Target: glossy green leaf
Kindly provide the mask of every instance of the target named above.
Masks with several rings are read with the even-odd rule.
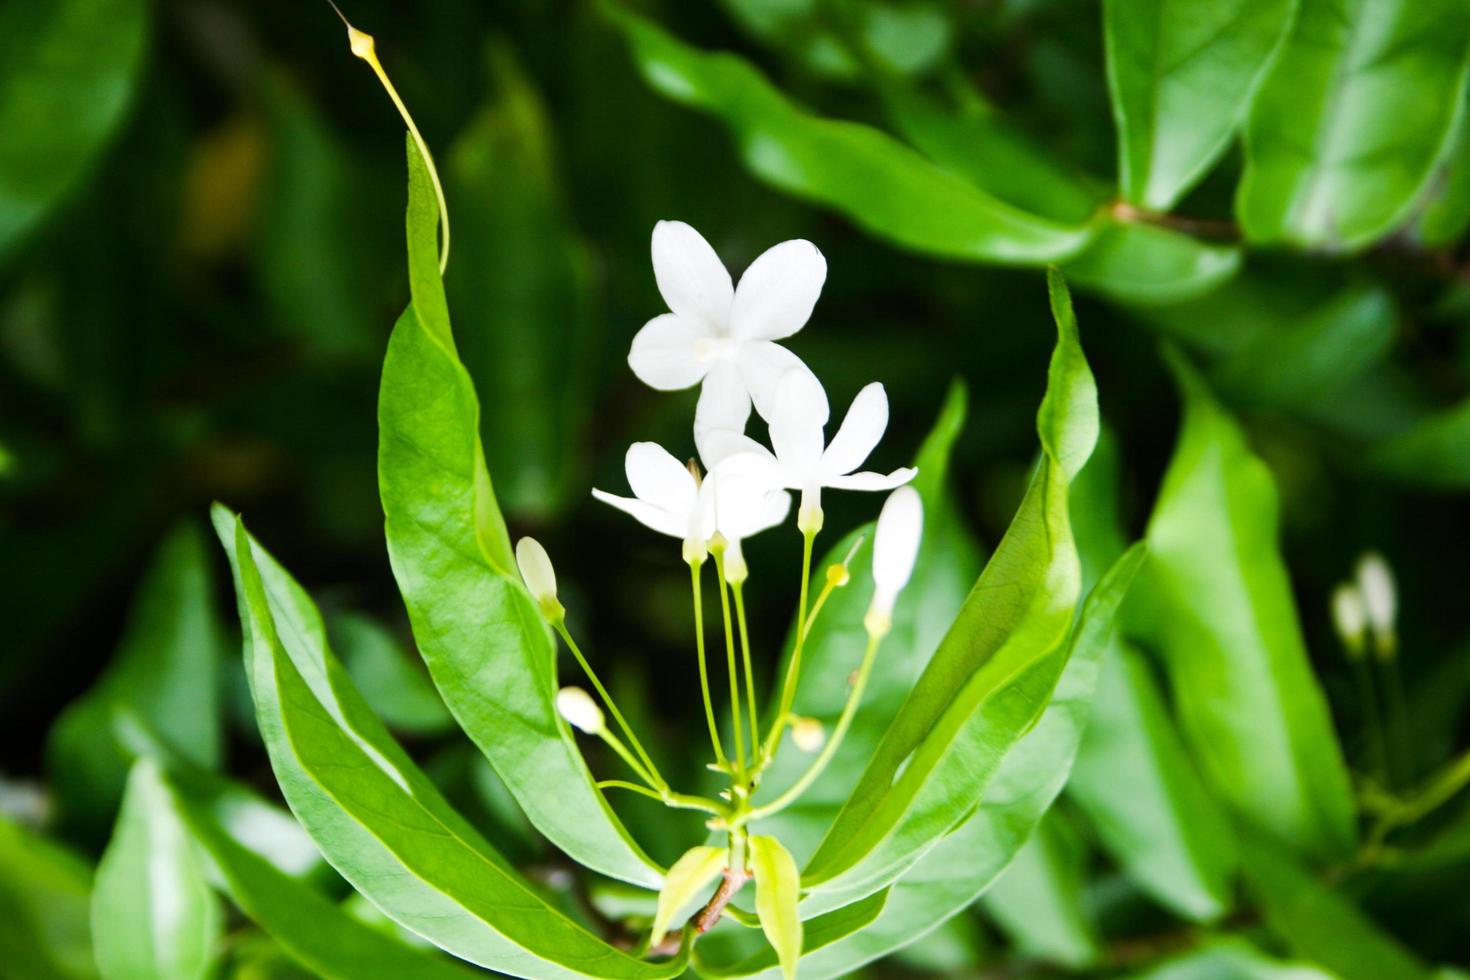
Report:
[[[67,850],[0,816],[0,965],[13,976],[27,980],[90,980],[98,975],[93,957],[90,923],[91,868]]]
[[[804,875],[804,886],[823,897],[817,907],[847,904],[893,882],[969,815],[1006,754],[1042,714],[1066,660],[1068,634],[1080,594],[1080,572],[1067,509],[1067,489],[1090,455],[1098,434],[1095,384],[1080,347],[1069,297],[1059,274],[1048,277],[1059,336],[1037,425],[1044,453],[1016,517],[971,592],[954,623],[897,714],[854,791],[833,822]]]
[[[1322,883],[1285,850],[1257,834],[1241,834],[1243,869],[1248,889],[1263,910],[1265,921],[1297,954],[1317,964],[1344,980],[1377,980],[1388,977],[1404,980],[1427,980],[1431,973],[1416,956],[1379,928],[1347,898]]]
[[[913,577],[895,605],[892,628],[873,667],[863,701],[844,740],[825,771],[791,807],[757,824],[760,832],[778,837],[799,860],[809,857],[858,780],[869,758],[955,617],[981,568],[981,555],[946,486],[950,452],[963,427],[967,400],[964,387],[956,383],[950,390],[936,423],[914,461],[919,471],[914,484],[925,504],[925,526]],[[792,707],[796,715],[818,719],[829,732],[840,714],[848,693],[847,679],[861,655],[865,637],[863,619],[873,595],[870,524],[840,539],[813,569],[814,582],[824,582],[824,569],[842,561],[862,539],[850,563],[850,583],[830,595],[804,646],[801,679]],[[762,778],[758,800],[773,799],[802,776],[812,759],[797,748],[788,737]]]
[[[1122,302],[1142,305],[1179,302],[1208,293],[1237,273],[1242,257],[1237,247],[1210,243],[1154,224],[1113,222],[1106,224],[1085,251],[1064,265],[1069,281]]]
[[[146,0],[56,0],[44,3],[22,2],[0,5],[0,256],[5,253],[81,180],[119,126],[132,99],[144,51],[151,6]]]
[[[798,909],[801,887],[800,872],[794,859],[775,837],[753,834],[748,841],[751,870],[755,878],[756,908],[764,934],[776,953],[785,980],[794,980],[803,948],[803,928]]]
[[[1403,480],[1443,489],[1460,490],[1470,486],[1470,399],[1452,407],[1430,415],[1403,431],[1374,446],[1369,458],[1376,468]]]
[[[743,28],[801,61],[813,71],[829,77],[850,80],[863,76],[863,66],[849,46],[860,43],[866,56],[884,70],[902,75],[913,75],[929,71],[941,63],[953,42],[954,28],[948,6],[935,0],[895,3],[890,0],[846,0],[841,9],[842,29],[834,29],[832,9],[814,0],[725,0],[724,6]]]
[[[1037,264],[1064,258],[1078,251],[1092,235],[1090,226],[1061,224],[1015,208],[928,162],[905,145],[866,125],[817,117],[791,102],[750,64],[731,54],[707,53],[688,46],[614,3],[603,6],[629,39],[635,62],[649,84],[668,98],[719,117],[733,132],[744,163],[757,177],[788,193],[834,208],[869,231],[904,246],[933,255],[986,262]]]
[[[1270,957],[1243,939],[1223,938],[1209,941],[1200,948],[1177,955],[1154,967],[1127,975],[1133,980],[1334,980],[1335,975],[1303,962],[1290,962]]]
[[[434,195],[418,155],[410,150],[409,262],[413,304],[396,325],[386,354],[379,400],[379,480],[390,560],[411,619],[415,641],[444,700],[459,723],[481,749],[538,830],[574,859],[596,872],[653,888],[661,886],[661,871],[632,841],[600,793],[566,725],[561,722],[553,703],[557,688],[556,653],[549,631],[518,577],[507,531],[492,488],[480,440],[479,408],[472,383],[456,351],[438,268]]]
[[[1046,816],[981,899],[981,906],[1011,940],[1019,953],[1077,970],[1096,962],[1100,954],[1097,928],[1083,904],[1085,853],[1075,831],[1061,822],[1053,809]]]
[[[454,210],[455,258],[446,275],[446,288],[456,316],[456,339],[482,404],[481,429],[484,448],[501,505],[509,512],[543,520],[583,496],[575,454],[581,427],[588,416],[596,379],[592,308],[592,259],[573,228],[559,187],[552,131],[544,105],[506,47],[495,46],[490,58],[496,93],[451,146],[445,160],[444,179]]]
[[[665,877],[665,883],[659,894],[649,944],[654,947],[661,943],[677,915],[684,911],[701,896],[710,884],[721,875],[727,861],[728,849],[720,847],[701,845],[690,849],[671,866]]]
[[[454,721],[422,667],[410,660],[410,654],[395,635],[381,623],[360,614],[346,613],[330,617],[329,633],[349,675],[375,713],[390,727],[409,734],[428,735],[451,731],[454,727]]]
[[[350,917],[319,891],[281,872],[257,853],[240,843],[233,832],[218,819],[222,810],[215,786],[203,786],[170,771],[163,780],[176,814],[209,863],[212,878],[250,919],[266,931],[291,957],[318,976],[332,980],[360,980],[370,977],[386,980],[463,980],[480,974],[432,953],[409,947]]]
[[[185,829],[175,813],[156,763],[144,758],[133,766],[115,833],[98,867],[92,899],[92,924],[96,959],[105,980],[195,980],[209,975],[221,934],[220,906],[205,880],[204,870]]]
[[[1244,435],[1182,357],[1172,359],[1184,399],[1183,428],[1148,528],[1149,562],[1141,589],[1157,603],[1150,621],[1139,624],[1161,651],[1183,731],[1216,790],[1258,825],[1311,854],[1329,858],[1350,852],[1354,837],[1354,810],[1347,774],[1323,693],[1312,673],[1277,538],[1277,496],[1269,470],[1248,448]]]
[[[1291,21],[1296,0],[1227,0],[1223,2],[1171,2],[1167,0],[1108,0],[1102,5],[1108,82],[1118,134],[1120,186],[1126,200],[1153,211],[1168,211],[1225,151],[1246,110],[1248,100]]]
[[[1441,247],[1455,244],[1470,228],[1470,110],[1462,104],[1454,131],[1432,176],[1420,205],[1421,210],[1415,223],[1415,231],[1419,240],[1429,247]],[[1461,100],[1470,99],[1470,85],[1467,86]]]
[[[66,709],[49,734],[48,763],[62,808],[64,822],[87,834],[105,832],[122,794],[132,759],[114,736],[113,715],[120,707],[142,718],[164,738],[202,766],[217,767],[222,756],[221,683],[223,632],[215,606],[215,578],[201,531],[192,524],[182,524],[164,540],[137,593],[120,647],[93,689]]]
[[[684,956],[658,965],[641,961],[603,942],[551,905],[449,805],[375,717],[327,647],[321,619],[309,597],[224,508],[216,508],[215,522],[231,559],[247,635],[247,655],[258,719],[279,783],[294,812],[326,856],[349,881],[395,921],[463,959],[503,972],[537,977],[664,978],[682,972]]]
[[[1067,792],[1085,812],[1103,847],[1143,891],[1177,914],[1196,921],[1214,921],[1229,908],[1235,860],[1232,826],[1199,777],[1173,724],[1159,686],[1142,654],[1126,644],[1114,643],[1105,654],[1092,719],[1080,749]]]
[[[1009,751],[972,815],[941,841],[894,884],[857,903],[808,919],[801,975],[807,979],[849,976],[861,966],[924,938],[944,921],[968,908],[993,883],[1024,844],[1066,782],[1086,722],[1097,675],[1099,658],[1114,634],[1116,614],[1144,558],[1142,547],[1133,547],[1102,576],[1090,594],[1070,639],[1068,660],[1050,700],[1034,726]],[[701,960],[700,972],[723,976],[774,977],[775,954],[767,950],[731,967],[711,971]]]
[[[1299,13],[1283,47],[1257,93],[1245,130],[1246,166],[1235,206],[1244,232],[1251,241],[1346,249],[1359,249],[1388,233],[1404,220],[1424,190],[1455,127],[1470,57],[1470,10],[1457,0],[1301,0]]]

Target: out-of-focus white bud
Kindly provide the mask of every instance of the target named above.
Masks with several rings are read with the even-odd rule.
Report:
[[[792,725],[792,739],[797,748],[804,752],[811,753],[819,751],[827,740],[824,728],[820,721],[807,717],[796,718]]]
[[[891,613],[897,598],[912,574],[922,534],[923,510],[920,495],[911,486],[905,486],[891,492],[878,518],[874,542],[873,561],[874,595],[864,623],[869,632],[878,635],[886,634],[891,625]]]
[[[532,537],[522,537],[515,548],[516,560],[525,585],[548,619],[554,621],[562,617],[564,610],[557,598],[557,587],[555,573],[548,554],[542,545]]]
[[[1367,615],[1361,595],[1353,585],[1344,583],[1335,590],[1332,597],[1331,608],[1333,622],[1335,629],[1350,655],[1355,658],[1362,654],[1367,623]]]
[[[557,693],[555,701],[558,712],[569,724],[589,735],[599,735],[605,727],[604,715],[601,709],[586,691],[577,687],[563,687]]]
[[[1382,657],[1389,658],[1395,654],[1397,645],[1396,628],[1397,601],[1396,588],[1391,569],[1384,558],[1376,552],[1367,552],[1360,558],[1357,568],[1357,586],[1360,593],[1368,624],[1373,633],[1378,654]]]

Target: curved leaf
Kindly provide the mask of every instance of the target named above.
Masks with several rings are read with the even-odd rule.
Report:
[[[776,953],[785,980],[794,980],[803,947],[803,926],[797,908],[800,895],[800,873],[794,859],[775,837],[754,834],[749,839],[751,869],[755,879],[756,909],[764,934]]]
[[[1429,415],[1406,430],[1384,440],[1372,448],[1370,460],[1377,469],[1400,479],[1443,489],[1462,490],[1470,486],[1470,399],[1456,405]]]
[[[670,99],[715,115],[731,128],[746,166],[758,177],[788,193],[837,209],[869,231],[907,247],[938,256],[986,262],[1038,264],[1071,256],[1091,238],[1091,225],[1058,223],[1010,206],[923,159],[910,148],[875,129],[856,123],[820,118],[792,103],[750,64],[731,54],[711,54],[689,47],[613,2],[603,6],[629,39],[636,64],[650,85]]]
[[[1059,336],[1037,425],[1044,453],[1019,511],[946,636],[881,741],[858,786],[832,824],[803,876],[818,909],[849,903],[893,882],[971,812],[1005,755],[1042,714],[1067,658],[1067,638],[1080,593],[1080,572],[1067,509],[1067,488],[1093,450],[1098,431],[1095,384],[1081,349],[1067,291],[1059,275],[1048,277]]]
[[[1291,21],[1296,0],[1227,0],[1223,2],[1181,2],[1170,0],[1109,0],[1103,6],[1107,74],[1118,138],[1120,186],[1127,201],[1155,211],[1168,211],[1226,150],[1255,87]]]
[[[1257,93],[1245,130],[1246,165],[1235,206],[1246,237],[1257,242],[1352,249],[1367,245],[1402,222],[1421,195],[1453,132],[1464,101],[1460,98],[1470,60],[1470,9],[1458,0],[1302,0],[1298,16],[1284,46]]]
[[[1101,955],[1097,926],[1084,906],[1083,890],[1087,856],[1075,830],[1060,822],[1056,810],[1048,810],[1024,845],[1016,853],[1011,862],[980,899],[981,906],[1022,955],[1034,957],[1077,971],[1095,963]]]
[[[1269,470],[1246,446],[1245,436],[1181,357],[1172,360],[1185,401],[1182,431],[1147,531],[1150,558],[1142,591],[1158,605],[1137,624],[1160,648],[1183,729],[1215,788],[1254,822],[1304,851],[1323,857],[1343,855],[1353,847],[1355,817],[1347,773],[1324,697],[1312,673],[1277,540],[1277,499]]]
[[[1200,948],[1177,955],[1154,967],[1127,976],[1132,980],[1241,980],[1336,980],[1335,975],[1316,968],[1307,963],[1282,961],[1268,956],[1246,941],[1238,938],[1223,938],[1210,941]]]
[[[71,853],[0,815],[0,963],[15,976],[31,980],[89,980],[97,976],[93,955],[89,908],[92,880],[92,869]]]
[[[437,263],[437,210],[427,174],[416,152],[410,148],[408,247],[413,304],[396,324],[386,355],[379,398],[379,480],[390,560],[410,616],[416,643],[447,706],[488,759],[538,830],[582,865],[609,876],[653,888],[661,885],[661,871],[633,842],[604,799],[567,728],[555,711],[556,651],[549,632],[520,581],[482,452],[478,402],[470,379],[456,352]]]
[[[44,217],[51,207],[77,184],[122,121],[133,94],[143,56],[151,4],[144,0],[56,0],[44,3],[11,2],[0,6],[0,256]]]
[[[1113,221],[1103,226],[1096,239],[1082,253],[1066,263],[1063,269],[1069,280],[1121,302],[1146,305],[1179,302],[1206,294],[1236,274],[1241,264],[1241,251],[1233,246],[1208,243],[1170,229],[1146,223]]]
[[[133,766],[115,834],[98,867],[92,899],[92,923],[95,951],[102,976],[111,980],[189,980],[208,976],[221,933],[220,910],[185,830],[175,814],[155,763],[143,758]]]
[[[596,938],[545,901],[447,802],[387,733],[326,646],[322,621],[306,593],[251,539],[238,519],[219,507],[215,518],[235,572],[258,719],[278,781],[291,807],[331,863],[357,888],[395,921],[458,956],[499,971],[529,977],[665,978],[682,972],[684,957],[661,964],[644,963]]]

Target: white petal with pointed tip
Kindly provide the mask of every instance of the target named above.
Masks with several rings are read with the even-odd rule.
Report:
[[[825,485],[834,489],[866,491],[879,491],[892,489],[906,484],[917,475],[917,467],[904,467],[885,475],[867,471],[830,478],[824,481]]]
[[[625,457],[625,470],[629,485],[638,499],[674,514],[686,514],[692,510],[697,492],[694,478],[687,468],[661,446],[651,442],[638,442],[630,446]]]
[[[699,322],[715,333],[727,334],[734,294],[730,274],[712,247],[693,227],[681,221],[659,221],[652,234],[652,259],[656,281],[660,292],[672,312]]]
[[[788,371],[782,378],[776,393],[773,414],[769,421],[772,447],[783,466],[794,472],[815,476],[825,447],[824,427],[826,420],[827,399],[820,383],[808,371]]]
[[[790,336],[800,330],[810,317],[826,277],[826,262],[820,251],[810,242],[798,239],[779,243],[756,258],[742,276],[735,293],[730,315],[731,332],[734,337],[752,340],[775,340]]]
[[[877,522],[873,550],[873,575],[877,589],[894,597],[907,584],[914,566],[921,538],[923,522],[923,507],[918,492],[911,487],[901,487],[893,492],[885,502]]]
[[[829,476],[838,476],[850,473],[860,467],[877,445],[885,431],[889,420],[889,409],[885,389],[881,383],[874,382],[864,387],[857,395],[823,456],[823,469]]]
[[[595,488],[591,494],[597,499],[629,514],[645,526],[659,533],[683,539],[686,532],[684,517],[670,512],[641,500],[614,495]]]
[[[691,387],[705,377],[709,365],[698,355],[697,344],[711,336],[710,332],[697,321],[674,314],[663,314],[649,321],[634,338],[628,357],[629,366],[641,381],[658,390],[672,391]]]
[[[773,342],[761,340],[744,342],[740,345],[737,360],[741,379],[748,391],[758,413],[768,421],[772,418],[776,391],[783,376],[789,371],[803,371],[815,380],[815,375],[803,361],[789,350]],[[823,407],[822,414],[824,425],[827,415],[824,390],[822,396]]]

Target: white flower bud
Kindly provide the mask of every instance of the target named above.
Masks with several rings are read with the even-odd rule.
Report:
[[[1379,654],[1386,657],[1394,655],[1396,644],[1396,630],[1395,625],[1397,609],[1396,587],[1391,570],[1384,558],[1376,552],[1367,552],[1360,558],[1357,569],[1357,583],[1369,626],[1373,631]]]
[[[1334,626],[1338,635],[1347,648],[1349,654],[1355,657],[1361,654],[1367,622],[1367,615],[1361,595],[1353,585],[1344,583],[1333,592],[1331,608]]]
[[[557,598],[557,584],[554,570],[549,557],[543,546],[533,538],[523,536],[517,544],[515,550],[516,560],[525,585],[548,619],[556,620],[562,616],[563,609]]]
[[[819,751],[825,743],[826,737],[825,731],[820,721],[813,718],[803,717],[795,720],[792,725],[792,739],[797,748],[804,752],[811,753]]]
[[[598,735],[603,731],[605,724],[604,714],[601,709],[586,691],[579,687],[562,687],[557,693],[555,701],[558,712],[569,724],[589,735]]]
[[[891,623],[891,613],[898,595],[907,583],[913,571],[922,534],[923,510],[920,495],[911,486],[904,486],[892,492],[885,503],[877,522],[873,553],[873,572],[875,590],[865,623],[871,633],[886,633]]]

